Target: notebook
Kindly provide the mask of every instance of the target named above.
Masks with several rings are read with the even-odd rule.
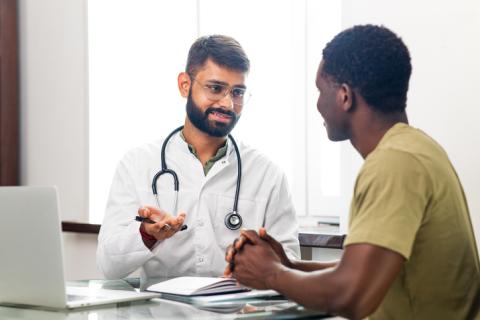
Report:
[[[59,215],[58,194],[55,187],[0,187],[0,253],[1,258],[0,271],[0,304],[7,305],[33,306],[57,309],[65,309],[138,300],[144,300],[160,296],[158,293],[121,290],[109,290],[100,288],[82,287],[66,287],[64,272],[61,231]]]
[[[232,278],[198,277],[178,277],[149,286],[147,290],[161,293],[161,298],[192,304],[201,309],[219,312],[227,312],[255,301],[262,301],[282,300],[286,299],[277,292],[273,290],[253,290],[237,284],[236,280]]]
[[[231,278],[207,277],[194,277],[186,276],[184,277],[179,277],[168,280],[152,285],[147,288],[147,291],[158,292],[163,294],[162,297],[166,294],[180,295],[185,296],[195,296],[210,295],[232,293],[246,291],[250,291],[249,288],[239,285],[235,279]]]

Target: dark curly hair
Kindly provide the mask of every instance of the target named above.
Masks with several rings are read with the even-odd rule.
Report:
[[[345,83],[357,90],[369,105],[376,110],[386,113],[402,111],[406,109],[407,94],[411,69],[410,55],[407,47],[397,35],[385,27],[372,25],[358,25],[341,32],[330,41],[323,50],[323,61],[322,74],[339,83]]]
[[[248,73],[250,65],[249,59],[240,44],[234,39],[230,37],[222,35],[210,35],[198,38],[192,45],[189,52],[185,71],[192,76],[195,76],[198,71],[205,63],[207,59],[210,59],[218,65],[233,70]]]

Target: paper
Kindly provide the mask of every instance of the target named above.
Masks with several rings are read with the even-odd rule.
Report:
[[[191,303],[201,305],[206,305],[212,303],[220,303],[245,301],[258,300],[267,301],[277,299],[286,299],[275,290],[251,290],[253,291],[235,293],[214,295],[215,296],[197,296],[190,299]]]
[[[155,284],[148,287],[147,291],[159,292],[163,294],[168,294],[188,296],[196,296],[218,294],[232,293],[235,292],[250,291],[250,289],[237,284],[235,279],[231,278],[205,277],[178,277],[173,279],[172,279]]]

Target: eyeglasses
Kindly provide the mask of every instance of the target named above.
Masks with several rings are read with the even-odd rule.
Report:
[[[202,83],[191,76],[192,81],[196,81],[199,85],[200,84],[207,99],[214,101],[219,101],[229,94],[231,98],[234,105],[238,106],[242,106],[246,104],[249,100],[251,96],[250,92],[246,88],[233,86],[233,87],[224,84],[212,82],[213,83]]]

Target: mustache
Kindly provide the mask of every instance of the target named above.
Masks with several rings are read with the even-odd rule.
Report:
[[[228,110],[223,109],[221,108],[209,107],[205,112],[205,116],[207,116],[211,113],[215,112],[217,113],[224,114],[233,118],[237,118],[237,114],[235,112]]]

